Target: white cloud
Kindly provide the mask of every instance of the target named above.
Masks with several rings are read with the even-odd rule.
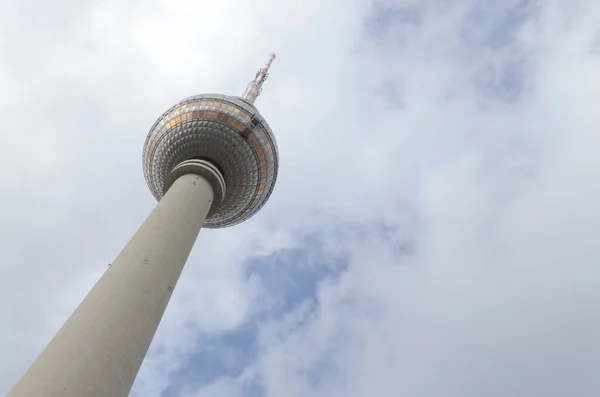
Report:
[[[456,2],[394,1],[320,2],[226,1],[198,4],[180,0],[97,4],[65,1],[48,10],[33,1],[0,7],[4,35],[0,40],[0,101],[3,120],[0,181],[3,185],[0,243],[4,258],[0,272],[0,393],[7,391],[154,205],[141,177],[140,152],[145,133],[156,117],[176,100],[200,92],[239,93],[272,49],[281,54],[257,104],[277,134],[281,155],[280,181],[270,202],[253,221],[228,230],[202,232],[136,384],[136,395],[158,396],[169,387],[171,373],[184,365],[206,335],[218,335],[257,318],[259,353],[238,378],[220,378],[198,390],[182,386],[187,396],[242,396],[251,384],[261,384],[268,396],[361,396],[598,395],[600,354],[596,345],[600,241],[595,230],[600,226],[598,168],[598,57],[594,52],[600,8],[592,0],[536,2]],[[281,318],[259,317],[270,297],[258,277],[247,279],[245,261],[299,245],[298,236],[318,234],[327,252],[345,253],[350,261],[341,276],[320,282],[315,307],[308,302]],[[393,248],[408,239],[414,240],[413,255],[400,255]],[[386,240],[376,230],[383,222],[392,228]]]

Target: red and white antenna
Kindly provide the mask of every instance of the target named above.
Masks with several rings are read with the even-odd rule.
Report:
[[[273,61],[276,57],[276,53],[271,53],[268,60],[263,68],[259,69],[254,80],[247,85],[246,90],[242,97],[244,99],[249,103],[253,104],[262,91],[262,85],[269,75],[269,70],[271,65]]]

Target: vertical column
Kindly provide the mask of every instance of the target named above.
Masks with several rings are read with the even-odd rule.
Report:
[[[28,370],[6,397],[127,397],[179,277],[214,198],[213,188],[205,178],[194,174],[187,174],[178,178],[90,292]]]

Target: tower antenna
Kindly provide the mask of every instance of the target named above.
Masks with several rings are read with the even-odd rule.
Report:
[[[262,91],[262,85],[267,79],[269,75],[269,70],[271,65],[273,61],[276,57],[276,53],[272,52],[269,57],[269,58],[264,67],[257,71],[255,79],[253,80],[247,85],[246,90],[242,97],[243,99],[252,104],[253,104]]]

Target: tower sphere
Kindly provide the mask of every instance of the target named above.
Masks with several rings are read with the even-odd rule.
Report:
[[[254,215],[266,203],[272,192],[277,178],[278,164],[278,153],[276,141],[271,128],[250,101],[243,98],[216,94],[203,94],[186,98],[170,108],[154,123],[147,136],[143,150],[143,163],[145,179],[154,197],[159,201],[169,188],[168,178],[173,169],[186,160],[197,159],[207,161],[215,166],[223,176],[226,191],[222,201],[215,200],[203,227],[214,228],[228,227],[240,223]]]

